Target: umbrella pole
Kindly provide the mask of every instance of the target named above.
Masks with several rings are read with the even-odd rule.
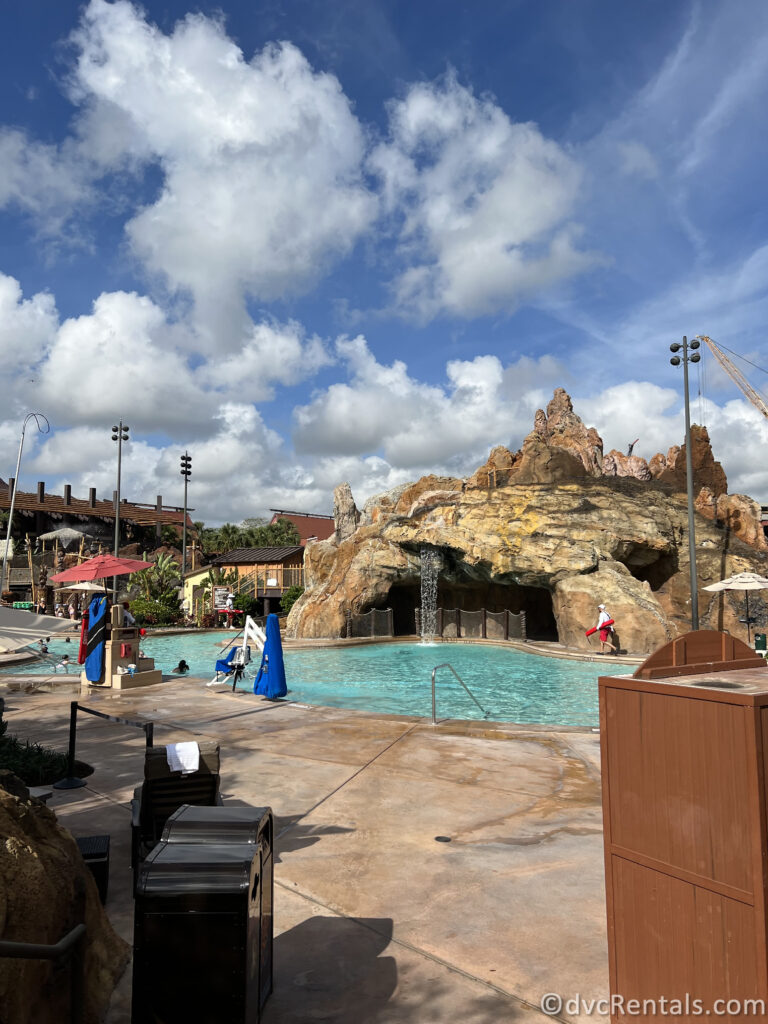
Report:
[[[749,591],[745,591],[746,605],[746,617],[748,636],[748,645],[751,645],[750,619],[749,610]]]

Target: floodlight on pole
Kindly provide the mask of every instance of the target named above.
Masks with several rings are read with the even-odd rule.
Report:
[[[44,434],[50,432],[50,424],[46,417],[39,413],[28,413],[23,422],[17,458],[13,489],[10,498],[5,547],[0,575],[0,593],[6,588],[6,575],[10,544],[12,524],[16,492],[18,488],[20,468],[26,427],[30,419],[34,419],[39,432]],[[41,426],[41,420],[46,426]]]
[[[182,587],[184,584],[184,578],[186,571],[186,549],[187,545],[186,536],[187,506],[188,482],[191,475],[191,469],[192,459],[186,451],[180,460],[181,467],[180,473],[184,478],[184,501],[183,518],[182,541]]]
[[[117,477],[117,486],[115,506],[115,522],[114,553],[115,557],[119,557],[120,500],[121,480],[121,467],[122,445],[123,441],[128,441],[130,428],[120,420],[119,424],[112,427],[112,441],[117,442],[118,448]],[[117,577],[114,577],[113,586],[113,603],[117,602]]]
[[[690,574],[691,606],[691,630],[699,630],[698,604],[698,589],[696,559],[695,523],[693,495],[693,475],[690,424],[688,364],[700,362],[701,354],[696,351],[700,346],[700,340],[694,339],[689,343],[684,335],[682,345],[674,342],[670,347],[670,351],[675,353],[669,362],[674,366],[679,366],[682,362],[684,373],[685,441],[686,449],[686,464]],[[675,354],[682,351],[682,356]]]

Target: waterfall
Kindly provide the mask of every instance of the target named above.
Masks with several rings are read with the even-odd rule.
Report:
[[[421,640],[425,643],[433,642],[437,629],[437,596],[439,572],[442,566],[442,557],[440,551],[436,548],[425,545],[420,548],[421,572]]]

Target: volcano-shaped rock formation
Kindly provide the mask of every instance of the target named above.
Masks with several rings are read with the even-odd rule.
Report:
[[[434,546],[444,554],[437,602],[447,608],[526,611],[529,637],[556,640],[573,647],[590,648],[583,632],[596,621],[596,604],[605,603],[615,618],[622,649],[643,654],[690,627],[688,531],[684,446],[649,460],[615,451],[604,454],[601,437],[574,413],[570,397],[558,387],[546,411],[537,411],[534,428],[517,453],[501,446],[493,448],[486,463],[467,479],[429,476],[368,500],[361,514],[356,509],[347,483],[336,490],[336,506],[341,516],[334,539],[309,544],[305,554],[305,591],[288,616],[289,637],[337,637],[343,635],[348,614],[392,606],[396,633],[414,634],[422,545]],[[705,427],[692,427],[692,456],[695,484],[697,560],[700,587],[742,570],[768,571],[768,550],[760,521],[760,506],[745,495],[728,495],[725,473],[714,459]],[[741,635],[744,595],[699,593],[700,627],[725,628]],[[755,593],[749,603],[760,624],[767,622],[763,600]]]

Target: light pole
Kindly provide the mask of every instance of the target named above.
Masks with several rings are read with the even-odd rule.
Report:
[[[120,500],[121,480],[121,467],[122,445],[123,441],[127,441],[129,437],[128,433],[130,428],[120,420],[119,425],[113,425],[112,430],[112,440],[118,443],[117,484],[115,511],[115,526],[114,553],[115,557],[119,557]],[[118,588],[117,579],[115,575],[113,582],[113,604],[117,603],[117,592]]]
[[[672,365],[677,366],[682,362],[684,374],[685,436],[689,539],[690,581],[691,595],[691,627],[694,631],[699,629],[698,602],[698,590],[696,560],[695,526],[693,496],[693,479],[689,400],[688,363],[698,363],[702,357],[698,351],[689,352],[700,348],[700,340],[694,339],[689,343],[684,335],[682,345],[675,343],[670,346],[670,351],[677,354],[682,348],[682,358],[675,354],[670,361]]]
[[[0,574],[0,594],[6,587],[6,574],[10,543],[12,523],[16,492],[19,484],[19,476],[25,432],[29,420],[34,419],[39,432],[44,434],[50,432],[50,425],[47,419],[43,414],[35,413],[30,413],[24,418],[18,452],[13,492],[11,496],[7,526],[5,550],[3,555],[2,570]],[[40,423],[41,419],[45,425],[44,429]]]
[[[181,467],[180,473],[184,478],[184,505],[183,520],[182,543],[182,588],[184,585],[184,578],[186,570],[186,528],[188,482],[191,475],[191,466],[192,462],[191,458],[186,451],[180,460]]]

